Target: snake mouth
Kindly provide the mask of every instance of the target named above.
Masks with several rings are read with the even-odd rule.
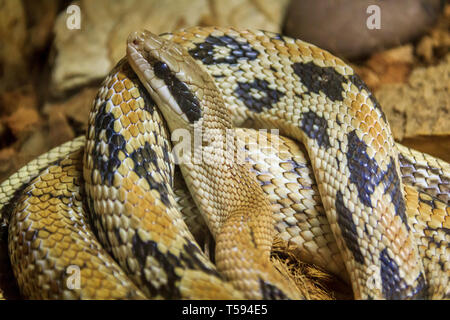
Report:
[[[127,41],[127,55],[129,63],[143,84],[157,104],[162,110],[164,114],[167,105],[177,116],[182,118],[185,122],[189,122],[188,116],[183,111],[176,96],[177,92],[174,92],[171,87],[176,78],[173,68],[177,69],[175,62],[167,63],[167,58],[163,59],[163,53],[169,50],[164,40],[148,31],[132,32]]]

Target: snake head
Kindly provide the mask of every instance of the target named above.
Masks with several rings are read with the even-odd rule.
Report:
[[[202,101],[204,94],[205,85],[213,81],[210,77],[194,60],[188,53],[177,44],[162,38],[148,31],[131,32],[127,42],[127,55],[129,63],[143,84],[157,104],[163,113],[169,126],[172,130],[181,127],[186,128],[202,118]]]

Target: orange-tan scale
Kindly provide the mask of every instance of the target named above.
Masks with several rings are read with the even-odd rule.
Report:
[[[213,166],[203,167],[203,171],[187,170],[191,177],[186,183],[196,199],[194,204],[184,189],[179,176],[175,177],[168,130],[156,106],[160,107],[158,97],[152,99],[126,61],[122,60],[105,80],[94,102],[87,135],[59,147],[33,161],[0,185],[0,209],[2,221],[12,229],[17,228],[16,218],[24,215],[15,204],[16,200],[29,201],[23,193],[32,179],[48,178],[47,171],[74,151],[80,152],[86,143],[82,169],[69,171],[74,182],[84,179],[86,196],[70,195],[78,201],[83,200],[87,218],[107,255],[111,254],[128,278],[148,298],[177,298],[205,299],[302,297],[268,262],[271,240],[276,235],[297,247],[300,259],[317,264],[349,281],[353,286],[356,298],[396,298],[421,297],[444,298],[449,296],[448,209],[450,167],[445,162],[395,144],[381,110],[367,88],[344,62],[319,48],[301,41],[262,31],[241,31],[223,28],[193,28],[162,36],[180,45],[181,61],[162,52],[161,57],[187,77],[190,91],[210,109],[203,120],[206,128],[231,129],[231,125],[274,128],[297,141],[236,130],[231,140],[251,137],[257,142],[247,143],[247,163],[229,167],[218,173]],[[181,214],[196,212],[197,205],[202,213],[210,208],[234,214],[205,221],[224,250],[215,257],[222,275],[201,251],[186,225],[201,221],[197,217],[184,219]],[[46,276],[54,274],[55,262],[39,262],[40,255],[23,255],[24,251],[9,250],[15,270],[22,270],[15,262],[27,258],[30,266],[47,266]],[[52,286],[53,298],[77,298],[78,293],[59,282]],[[373,183],[373,178],[361,169],[366,164],[374,175],[388,179],[389,184]],[[25,296],[45,293],[31,293],[20,274],[15,275]],[[21,271],[33,282],[47,288],[37,273]],[[99,292],[111,298],[121,298],[112,285]],[[281,147],[281,154],[262,144],[264,139]],[[369,195],[360,193],[364,182],[373,185]],[[43,209],[59,202],[44,196]],[[406,215],[393,214],[401,210],[399,195],[404,200]],[[203,160],[222,163],[214,152]],[[261,248],[246,255],[249,243]],[[248,283],[243,279],[255,279],[253,270],[262,281]],[[355,230],[344,228],[342,216]],[[197,226],[193,227],[195,235],[205,236]],[[42,232],[42,242],[53,235]],[[262,211],[265,221],[259,221],[257,217]],[[76,162],[75,152],[68,161]],[[199,73],[189,74],[190,67]],[[383,270],[386,264],[394,269]],[[229,232],[221,235],[220,228]],[[186,52],[196,59],[194,63]],[[226,118],[229,109],[232,118]]]
[[[23,190],[31,180],[35,178],[38,174],[52,163],[62,160],[71,153],[83,148],[85,141],[85,137],[81,136],[54,148],[30,162],[23,167],[0,184],[0,218],[1,222],[0,241],[0,299],[17,299],[20,295],[19,291],[17,287],[17,282],[13,275],[8,252],[8,243],[7,239],[8,233],[8,228],[11,211],[13,210],[18,198],[22,195]]]
[[[144,292],[149,298],[186,299],[204,299],[207,293],[212,297],[218,299],[242,297],[240,293],[235,291],[230,284],[224,282],[212,263],[204,256],[195,242],[175,204],[172,193],[172,175],[173,165],[166,131],[159,114],[153,102],[139,86],[138,80],[124,60],[107,78],[95,101],[89,122],[84,163],[84,176],[91,210],[102,241],[107,244],[121,266],[129,276]],[[107,178],[97,165],[113,160],[116,165],[109,173]],[[105,127],[97,128],[100,117]],[[186,286],[188,282],[195,286]]]
[[[303,146],[292,140],[281,136],[268,134],[251,129],[236,129],[237,136],[244,142],[243,149],[246,161],[250,163],[264,191],[271,202],[275,220],[275,226],[277,237],[285,241],[288,247],[293,248],[301,261],[314,264],[338,276],[345,281],[349,281],[344,265],[321,202],[310,161]],[[448,188],[448,164],[438,159],[397,144],[401,152],[402,179],[404,184],[408,220],[413,229],[416,240],[419,245],[419,252],[425,266],[426,279],[433,279],[429,289],[429,296],[435,299],[450,298],[448,281],[450,249],[450,240],[445,230],[450,229],[450,208],[447,203],[418,189],[415,185],[427,186],[433,191],[440,180],[440,189]],[[206,224],[198,218],[199,213],[192,198],[178,173],[176,177],[177,184],[175,190],[180,209],[187,217],[186,220],[197,240],[204,244]],[[411,167],[411,163],[420,163],[421,167]],[[428,182],[424,183],[425,178]]]
[[[396,145],[400,152],[399,157],[401,165],[400,169],[405,183],[414,187],[421,192],[426,193],[448,205],[450,202],[450,164],[442,160],[406,147],[399,144]]]
[[[197,129],[202,133],[201,143],[194,145],[194,154],[198,153],[202,154],[202,161],[196,162],[193,157],[180,162],[180,167],[187,184],[216,241],[215,260],[218,270],[237,290],[242,291],[247,299],[266,299],[270,298],[287,299],[300,299],[304,296],[290,283],[288,278],[277,270],[270,261],[270,253],[274,234],[273,217],[268,199],[265,197],[247,163],[235,161],[234,150],[235,139],[230,115],[211,77],[199,67],[188,53],[175,45],[144,31],[130,34],[127,51],[129,63],[161,110],[172,132],[181,128],[188,130],[190,137],[194,137]],[[198,101],[197,109],[187,117],[197,117],[201,112],[201,117],[194,123],[185,124],[184,119],[167,105],[178,98],[167,94],[161,80],[154,77],[151,63],[155,60],[167,64],[177,75],[166,75],[171,79],[166,79],[169,84],[182,88],[189,100]]]
[[[339,59],[312,45],[301,41],[261,31],[242,31],[231,28],[193,28],[163,36],[182,47],[212,76],[226,103],[234,114],[237,123],[243,123],[250,119],[254,127],[278,128],[282,134],[304,143],[310,157],[327,216],[351,280],[356,298],[407,297],[421,297],[425,290],[424,270],[414,238],[405,220],[404,209],[394,207],[392,197],[402,198],[403,189],[397,186],[392,195],[387,192],[383,183],[377,183],[366,194],[358,195],[363,189],[352,183],[352,174],[365,174],[350,169],[352,149],[356,144],[350,142],[350,137],[364,145],[364,150],[356,150],[354,155],[365,159],[356,159],[362,171],[367,157],[374,168],[389,175],[399,175],[397,151],[388,125],[363,84],[354,74],[352,69]],[[248,87],[264,87],[264,94],[277,96],[266,105],[260,106],[256,103],[249,103],[255,96],[251,89],[244,93],[246,83]],[[380,269],[392,267],[400,274],[397,283],[383,283]],[[163,61],[177,72],[185,67],[173,67],[176,57]],[[349,231],[340,226],[339,217],[352,227]],[[363,185],[363,179],[371,179],[368,175],[355,178]],[[351,212],[344,217],[336,211],[338,206],[340,211]],[[325,130],[327,140],[322,139],[324,134],[316,130]],[[321,126],[313,127],[318,120]],[[168,54],[161,54],[162,60]],[[200,86],[194,80],[194,87]]]
[[[96,239],[84,216],[81,172],[83,148],[70,154],[66,158],[44,170],[23,192],[23,196],[18,199],[16,208],[12,213],[8,231],[9,237],[8,241],[11,260],[15,277],[21,290],[21,296],[30,299],[144,299],[144,295],[104,249]]]
[[[345,279],[347,277],[341,257],[325,215],[320,199],[310,163],[303,147],[292,140],[248,129],[237,129],[237,135],[245,143],[244,147],[247,152],[245,157],[251,164],[263,189],[268,196],[274,209],[277,236],[286,241],[291,248],[295,247],[299,258],[305,262],[312,263]],[[434,197],[422,193],[421,197],[426,201],[418,202],[419,191],[415,189],[414,185],[428,186],[434,190],[439,180],[442,191],[446,186],[445,181],[448,177],[448,165],[440,160],[399,145],[402,157],[408,161],[401,162],[402,178],[406,184],[405,189],[409,219],[413,219],[414,229],[421,231],[416,235],[420,240],[420,253],[425,262],[427,278],[446,279],[445,273],[448,268],[448,239],[437,246],[430,243],[430,232],[439,228],[450,228],[448,205],[441,201],[436,201]],[[198,242],[204,243],[207,236],[207,228],[179,172],[176,172],[174,191],[178,207],[185,217],[186,222]],[[56,153],[62,160],[69,154],[80,154],[84,147],[84,136],[54,149],[35,160],[35,164],[26,166],[16,175],[20,186],[28,177],[27,172],[34,174],[56,160]],[[15,280],[11,275],[12,271],[5,270],[1,284],[7,293],[14,292]],[[438,283],[436,287],[442,288],[429,294],[438,299],[450,296],[446,285]],[[6,180],[0,187],[2,191],[2,199],[7,199],[14,187]],[[427,237],[423,233],[426,221],[435,221],[427,227]],[[421,163],[420,168],[411,167],[410,163]],[[442,275],[440,265],[446,266]],[[2,256],[4,262],[10,259],[6,256]],[[437,215],[432,212],[438,207]],[[440,218],[432,220],[433,215]],[[205,293],[205,299],[211,297]],[[436,254],[436,248],[441,251]],[[416,210],[419,202],[420,208]],[[5,263],[2,267],[8,267]],[[53,157],[48,156],[53,153]]]
[[[437,199],[410,186],[406,185],[405,190],[407,205],[408,218],[413,229],[421,256],[424,262],[425,271],[429,282],[429,296],[438,299],[450,299],[450,294],[449,283],[450,263],[449,259],[450,255],[450,237],[449,233],[450,227],[450,208],[448,204]]]

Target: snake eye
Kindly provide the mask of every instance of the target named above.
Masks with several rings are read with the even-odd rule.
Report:
[[[164,80],[169,78],[171,75],[171,71],[167,64],[163,62],[159,61],[153,65],[154,72],[157,77]]]

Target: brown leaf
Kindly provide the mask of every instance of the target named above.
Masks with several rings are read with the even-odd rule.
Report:
[[[16,137],[20,137],[27,133],[31,132],[37,126],[38,126],[41,121],[41,119],[37,111],[33,108],[19,107],[16,111],[9,116],[5,118],[5,123]]]

